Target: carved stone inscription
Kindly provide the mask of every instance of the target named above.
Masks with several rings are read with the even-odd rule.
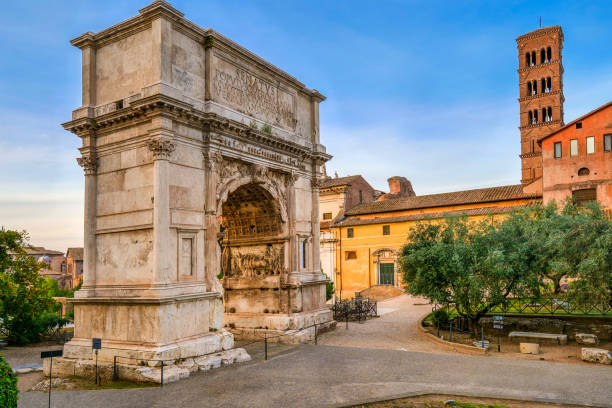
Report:
[[[284,256],[283,244],[268,244],[266,245],[261,245],[234,247],[228,247],[223,252],[223,269],[228,277],[237,277],[262,278],[268,276],[278,275],[282,272],[282,268]]]
[[[262,79],[235,65],[217,57],[215,61],[215,67],[213,73],[213,87],[217,98],[226,103],[231,107],[269,123],[277,125],[294,131],[297,123],[295,112],[295,100],[293,95],[285,91],[278,86]]]

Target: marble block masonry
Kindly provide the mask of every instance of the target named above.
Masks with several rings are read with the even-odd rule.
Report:
[[[101,362],[111,362],[116,355],[145,359],[175,359],[176,362],[233,348],[234,335],[253,339],[280,333],[289,341],[302,341],[313,333],[294,331],[312,325],[333,326],[332,316],[325,304],[325,278],[319,265],[319,178],[321,165],[330,158],[319,138],[319,105],[326,97],[212,29],[204,29],[185,19],[182,13],[164,1],[156,1],[139,11],[138,15],[95,34],[88,32],[70,42],[82,50],[82,105],[63,126],[83,140],[78,160],[85,173],[84,267],[83,286],[74,297],[75,337],[65,345],[63,363],[92,359],[91,338],[102,338]]]

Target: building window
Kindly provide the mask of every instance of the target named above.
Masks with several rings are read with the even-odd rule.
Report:
[[[578,129],[582,129],[582,124],[581,122],[577,122],[575,125],[575,128]]]
[[[537,95],[537,82],[538,81],[534,80],[532,82],[532,87],[533,95]]]
[[[541,82],[541,92],[544,93],[549,91],[546,88],[546,82],[545,78],[542,78],[540,82]]]
[[[531,53],[531,66],[535,66],[536,64],[536,53],[537,52],[533,51]]]
[[[551,77],[547,77],[546,84],[546,90],[547,92],[551,92],[552,90],[551,81]]]
[[[591,154],[595,153],[595,144],[594,137],[592,136],[586,138],[586,152],[587,154]]]
[[[576,139],[571,139],[570,142],[570,156],[578,156],[578,140]]]
[[[561,158],[562,156],[562,143],[560,142],[555,142],[554,145],[554,158]]]
[[[537,124],[538,122],[538,111],[537,109],[533,111],[533,124]]]
[[[528,52],[525,54],[525,58],[526,66],[531,66],[531,57],[530,52]]]
[[[532,95],[532,86],[531,82],[527,82],[527,95],[530,96]]]
[[[331,220],[332,218],[332,213],[330,212],[325,212],[327,213],[323,213],[323,219],[326,220]]]
[[[390,235],[390,225],[383,225],[382,227],[382,231],[383,235]]]
[[[552,108],[550,107],[548,107],[547,112],[548,113],[547,118],[548,121],[552,121],[553,119],[552,112]]]
[[[352,260],[357,259],[356,251],[346,251],[345,254],[345,260]]]
[[[542,108],[542,120],[543,122],[548,121],[547,115],[547,111],[546,108]]]
[[[552,51],[551,47],[547,47],[547,62],[551,62],[552,60]]]
[[[354,229],[352,228],[348,228],[347,231],[347,238],[353,238],[354,236]]]
[[[576,190],[572,192],[572,196],[574,201],[577,206],[583,206],[588,203],[596,200],[596,188],[586,189]]]
[[[529,111],[528,114],[528,122],[530,125],[533,124],[533,115],[532,111]]]
[[[612,151],[612,134],[607,134],[605,135],[604,136],[604,151]]]
[[[540,60],[542,64],[547,62],[546,57],[546,51],[543,47],[540,52]]]
[[[590,174],[590,172],[588,168],[582,168],[578,170],[578,175],[581,176],[586,176]]]
[[[359,203],[362,203],[363,201],[363,194],[362,190],[359,190]]]

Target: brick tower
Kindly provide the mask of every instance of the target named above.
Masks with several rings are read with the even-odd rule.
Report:
[[[542,161],[541,151],[537,140],[563,125],[563,106],[564,100],[562,75],[563,77],[562,52],[564,38],[561,26],[553,26],[539,29],[523,35],[516,39],[517,43],[519,62],[518,68],[520,96],[518,100],[520,105],[520,119],[522,176],[521,181],[527,191],[541,193]]]

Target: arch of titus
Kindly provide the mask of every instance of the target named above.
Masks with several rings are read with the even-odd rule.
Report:
[[[319,104],[325,97],[212,29],[203,29],[184,18],[183,14],[162,0],[141,9],[139,15],[95,34],[87,33],[71,41],[82,50],[82,107],[73,111],[72,120],[62,125],[82,139],[81,157],[77,159],[85,174],[85,250],[83,287],[75,295],[75,337],[65,348],[63,360],[92,359],[91,338],[102,338],[101,360],[111,361],[113,355],[129,355],[133,357],[183,359],[233,347],[233,334],[254,338],[277,333],[288,335],[296,329],[333,320],[325,304],[325,276],[320,272],[319,255],[318,175],[320,166],[330,158],[319,141]]]

